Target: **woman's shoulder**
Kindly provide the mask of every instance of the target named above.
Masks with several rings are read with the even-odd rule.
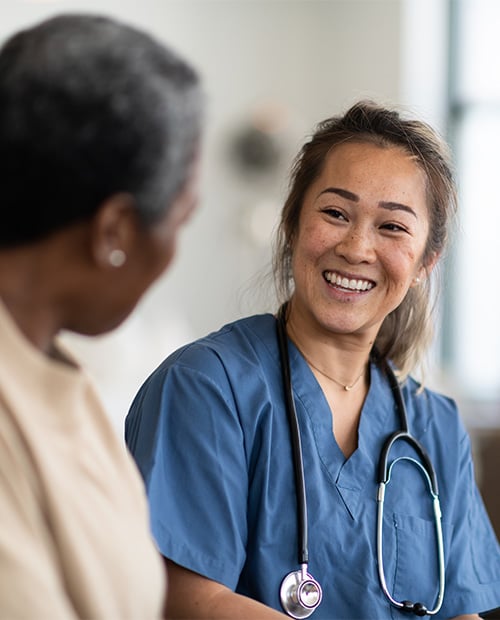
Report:
[[[458,442],[467,435],[456,400],[450,395],[443,392],[438,389],[429,387],[422,387],[420,383],[412,377],[408,377],[402,387],[402,391],[406,405],[410,426],[414,428],[416,433],[421,435],[433,432],[441,434],[453,435]]]
[[[265,364],[265,359],[273,356],[273,351],[276,347],[275,320],[272,314],[260,314],[242,318],[226,324],[219,329],[193,341],[183,346],[168,356],[155,372],[163,374],[173,367],[181,367],[205,373],[211,373],[218,369],[234,372],[239,368],[253,364]]]
[[[274,316],[269,313],[245,317],[226,324],[218,330],[194,341],[193,345],[210,348],[227,347],[234,349],[238,344],[242,347],[244,343],[249,343],[268,342],[271,337],[275,339],[275,326],[276,322]]]
[[[250,399],[250,394],[264,394],[263,386],[268,385],[279,371],[278,354],[275,331],[275,320],[271,313],[247,317],[227,324],[220,329],[185,345],[170,355],[149,375],[140,388],[129,411],[126,434],[129,445],[141,419],[147,417],[150,432],[154,433],[155,423],[152,418],[156,418],[160,410],[174,412],[180,407],[184,415],[187,408],[206,411],[208,407],[200,408],[199,402],[225,404],[233,410],[236,401]]]
[[[449,411],[457,411],[457,405],[455,399],[449,394],[438,388],[424,385],[411,375],[403,383],[402,390],[407,393],[410,398],[419,406],[424,407],[437,407]]]

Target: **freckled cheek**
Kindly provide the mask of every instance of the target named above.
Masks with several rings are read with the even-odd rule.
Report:
[[[391,257],[388,254],[391,263],[399,266],[400,270],[405,268],[410,269],[420,261],[421,252],[419,252],[412,248],[401,248],[396,254]]]
[[[386,261],[384,267],[386,273],[397,289],[403,289],[407,287],[407,284],[413,276],[415,262],[409,258],[408,254],[401,254],[393,257],[391,261]]]
[[[317,230],[311,229],[305,229],[298,241],[297,248],[303,255],[311,257],[318,257],[330,248],[332,244],[331,240],[327,235],[319,233]]]

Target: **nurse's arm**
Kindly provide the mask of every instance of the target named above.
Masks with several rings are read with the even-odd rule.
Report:
[[[282,620],[287,616],[256,601],[245,596],[237,594],[225,586],[182,567],[165,558],[168,574],[168,589],[164,617],[171,620]]]
[[[471,614],[469,615],[461,615],[453,618],[450,620],[480,620],[480,616],[477,614]]]

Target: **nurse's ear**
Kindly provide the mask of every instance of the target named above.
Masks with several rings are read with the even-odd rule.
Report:
[[[440,254],[434,251],[423,265],[422,265],[413,279],[410,286],[412,287],[417,286],[430,276],[431,273],[434,268],[439,260]]]

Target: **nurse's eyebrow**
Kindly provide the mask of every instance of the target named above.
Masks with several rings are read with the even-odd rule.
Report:
[[[352,192],[341,188],[332,187],[328,187],[321,191],[318,197],[326,193],[333,193],[353,202],[359,202],[360,199],[359,196]],[[416,212],[409,206],[402,203],[395,202],[389,201],[382,201],[378,203],[379,208],[380,207],[387,210],[392,211],[400,210],[405,211],[411,214],[416,218],[417,218]]]
[[[333,193],[338,195],[348,200],[355,202],[359,202],[359,196],[347,190],[340,188],[332,187],[328,187],[323,190],[319,193],[318,197],[326,193]]]
[[[401,203],[387,201],[382,201],[377,205],[380,207],[386,209],[390,211],[401,210],[409,213],[417,219],[417,215],[415,211],[409,206]]]

